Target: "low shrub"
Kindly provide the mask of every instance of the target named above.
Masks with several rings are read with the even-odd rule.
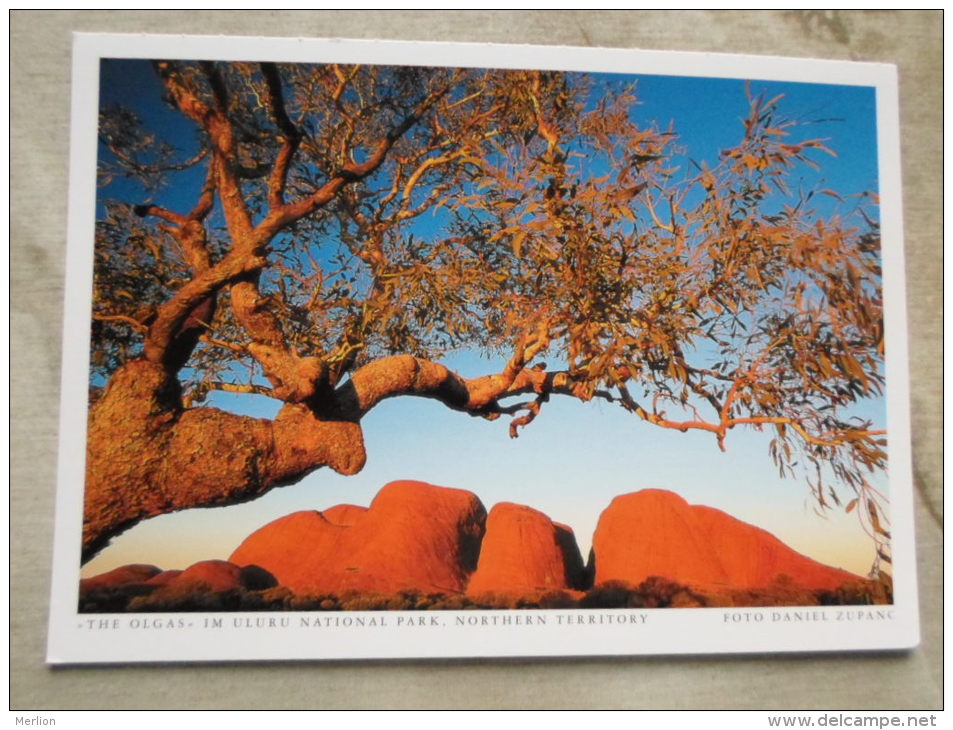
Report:
[[[623,581],[613,580],[599,584],[590,589],[579,602],[579,608],[616,608],[643,607],[631,585]]]

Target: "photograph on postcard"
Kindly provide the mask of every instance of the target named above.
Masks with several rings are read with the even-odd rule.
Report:
[[[751,63],[749,76],[675,74],[643,63],[615,71],[532,67],[473,66],[409,53],[401,62],[299,61],[269,55],[229,61],[182,53],[97,57],[95,220],[88,221],[92,262],[85,343],[88,362],[81,517],[72,592],[77,630],[91,633],[103,620],[173,628],[223,627],[447,626],[645,623],[649,615],[737,623],[738,609],[756,609],[759,623],[891,623],[895,617],[894,502],[909,486],[892,468],[894,430],[888,423],[878,93],[876,85],[770,79]],[[714,650],[700,637],[672,643],[673,650]],[[396,655],[434,654],[426,646]]]

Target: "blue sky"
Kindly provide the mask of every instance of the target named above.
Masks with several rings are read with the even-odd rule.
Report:
[[[359,475],[343,477],[323,468],[293,486],[280,488],[253,502],[224,508],[193,510],[148,520],[124,534],[82,570],[88,576],[128,562],[154,563],[163,568],[182,568],[200,559],[226,558],[251,531],[289,512],[347,503],[367,505],[383,484],[396,479],[414,479],[474,491],[488,508],[500,500],[528,504],[573,528],[585,556],[599,514],[616,495],[647,488],[671,489],[693,503],[710,505],[771,531],[794,548],[819,560],[864,574],[873,560],[873,546],[854,517],[835,510],[817,517],[806,483],[779,478],[766,449],[771,434],[737,430],[729,435],[727,453],[720,452],[711,434],[661,430],[610,404],[554,398],[515,441],[508,437],[506,420],[488,422],[451,411],[429,399],[399,398],[383,402],[362,421],[368,452],[368,464]],[[753,83],[751,91],[786,95],[781,107],[801,124],[803,137],[826,138],[838,157],[818,156],[822,171],[802,170],[804,187],[829,187],[848,194],[877,189],[875,101],[873,88],[781,83]],[[718,152],[738,141],[747,107],[744,81],[639,75],[637,121],[667,129],[672,122],[688,157],[713,163]],[[193,124],[155,103],[161,90],[146,62],[105,61],[101,100],[133,107],[147,120],[188,141],[194,138]],[[262,397],[215,394],[210,404],[262,418],[274,414],[277,404]],[[464,352],[448,357],[445,364],[471,377],[500,369],[502,360],[487,362],[474,353]],[[101,198],[124,198],[141,203],[141,191],[122,181],[101,189]],[[861,406],[880,425],[885,425],[882,400]],[[160,194],[158,201],[174,206],[177,194],[171,189]],[[819,204],[832,211],[837,202],[822,195]],[[874,483],[885,490],[885,476]]]

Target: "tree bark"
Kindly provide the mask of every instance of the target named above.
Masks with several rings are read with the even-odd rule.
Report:
[[[178,382],[161,365],[143,359],[131,361],[118,370],[89,413],[82,560],[87,562],[116,536],[143,519],[188,508],[235,504],[256,498],[276,486],[293,482],[322,465],[344,474],[358,473],[365,463],[363,436],[358,421],[334,408],[317,409],[299,404],[285,406],[274,421],[241,416],[208,407],[184,409]]]

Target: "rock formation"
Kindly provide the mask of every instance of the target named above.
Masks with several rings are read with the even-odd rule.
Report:
[[[563,525],[554,524],[546,515],[529,507],[510,503],[498,503],[490,510],[477,568],[470,580],[466,593],[476,596],[486,593],[511,596],[526,596],[547,591],[582,589],[585,571],[580,553],[571,529]]]
[[[767,587],[783,575],[808,590],[830,590],[862,579],[849,572],[821,564],[791,549],[771,534],[711,507],[690,505],[680,496],[664,490],[649,489],[616,497],[600,517],[593,539],[595,584],[618,580],[637,585],[650,576],[657,576],[707,592],[729,589],[754,589]]]
[[[167,585],[176,579],[184,571],[180,570],[165,570],[146,581],[146,585],[159,586]]]
[[[218,560],[204,560],[190,566],[169,583],[177,588],[181,588],[186,586],[219,592],[236,589],[242,586],[242,571],[240,567],[230,562]]]
[[[336,525],[347,526],[352,526],[366,513],[368,508],[349,504],[340,504],[332,507],[322,512],[322,514],[328,522]]]
[[[108,589],[130,584],[144,583],[161,573],[161,569],[153,565],[141,564],[131,564],[122,566],[90,578],[80,580],[80,591],[87,591],[97,589]]]
[[[411,481],[389,483],[380,491],[366,511],[348,504],[329,510],[330,518],[317,511],[297,512],[265,525],[247,538],[229,558],[236,565],[258,565],[273,574],[280,584],[300,595],[340,594],[351,590],[387,594],[409,589],[425,593],[462,593],[476,564],[486,516],[482,503],[470,492]]]
[[[156,566],[141,564],[126,565],[88,579],[80,580],[81,592],[99,589],[141,585],[155,589],[173,587],[180,592],[184,589],[206,590],[214,592],[222,592],[239,588],[250,590],[264,590],[276,585],[277,581],[270,573],[259,566],[251,565],[241,567],[230,562],[219,560],[206,560],[195,563],[184,570],[170,570],[162,571]]]
[[[480,500],[471,492],[402,480],[384,486],[368,508],[342,503],[323,512],[299,511],[269,523],[246,538],[227,560],[204,560],[182,570],[161,571],[154,565],[128,564],[80,582],[80,604],[83,611],[151,610],[232,609],[241,602],[256,606],[285,597],[351,599],[390,597],[403,591],[415,591],[432,603],[431,593],[488,606],[514,606],[521,599],[552,601],[590,601],[591,606],[627,605],[635,589],[663,605],[703,605],[706,599],[735,606],[734,600],[817,601],[816,591],[831,591],[852,585],[866,591],[860,576],[816,562],[787,546],[771,534],[711,507],[690,504],[673,492],[651,489],[616,497],[601,515],[592,542],[588,567],[584,565],[572,529],[529,507],[507,502],[496,504],[488,516]],[[682,590],[668,602],[665,591]]]

